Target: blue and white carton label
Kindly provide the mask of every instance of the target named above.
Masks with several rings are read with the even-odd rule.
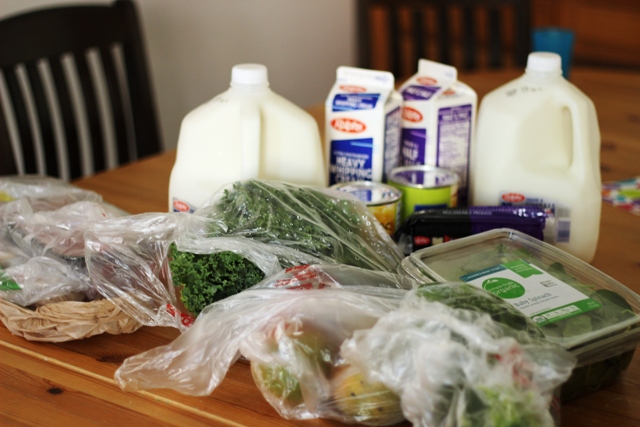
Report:
[[[401,165],[424,165],[435,166],[450,170],[458,174],[460,178],[458,193],[460,203],[465,205],[467,198],[469,159],[469,152],[474,132],[477,103],[477,95],[469,86],[457,81],[457,71],[454,67],[422,59],[418,63],[418,73],[405,82],[400,89],[403,99],[401,150]]]
[[[368,181],[385,182],[389,172],[400,164],[400,145],[402,97],[394,88],[394,76],[388,72],[348,67],[339,67],[337,71],[337,79],[328,96],[325,107],[326,111],[326,157],[328,161],[329,185],[343,182],[358,181]]]

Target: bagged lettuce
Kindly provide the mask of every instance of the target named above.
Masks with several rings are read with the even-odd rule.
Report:
[[[207,233],[213,222],[205,218],[181,213],[136,215],[102,222],[89,229],[85,235],[88,269],[93,285],[101,295],[113,301],[124,311],[146,326],[170,326],[183,329],[191,325],[196,316],[208,305],[242,291],[285,268],[320,261],[314,257],[290,248],[256,242],[240,236],[212,237]]]
[[[213,236],[232,235],[243,236],[257,241],[289,247],[319,258],[325,263],[345,264],[368,269],[394,272],[404,256],[379,222],[361,201],[346,193],[323,188],[309,187],[253,179],[236,182],[213,195],[194,215],[211,218],[215,222],[210,231]]]
[[[522,328],[514,329],[506,325],[510,321],[498,323],[482,310],[452,307],[459,304],[452,296],[467,289],[456,284],[428,285],[409,292],[399,308],[380,319],[371,329],[358,331],[341,346],[341,353],[346,361],[365,372],[367,380],[382,383],[399,396],[405,417],[416,426],[435,427],[453,426],[500,427],[522,426],[535,427],[552,427],[555,422],[549,410],[554,389],[568,379],[575,364],[575,358],[558,346],[531,334]],[[497,312],[496,306],[487,310]]]
[[[356,422],[371,425],[391,425],[403,420],[399,398],[382,384],[365,382],[361,372],[345,362],[340,353],[340,345],[357,330],[371,328],[378,319],[398,306],[413,281],[396,275],[341,265],[314,265],[289,268],[240,293],[210,305],[203,311],[194,324],[171,344],[128,358],[116,373],[116,381],[125,391],[155,388],[170,388],[189,395],[208,395],[220,384],[231,364],[242,356],[250,361],[253,378],[265,398],[285,419],[329,418],[351,423]]]

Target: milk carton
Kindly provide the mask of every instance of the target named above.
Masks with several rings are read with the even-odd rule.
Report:
[[[337,70],[337,79],[329,94],[326,103],[326,142],[325,146],[329,175],[329,186],[341,182],[360,181],[386,182],[387,176],[393,168],[399,165],[402,96],[394,89],[394,75],[388,72],[341,66]]]
[[[477,104],[477,95],[470,87],[458,81],[456,68],[421,58],[418,67],[418,73],[405,82],[400,89],[403,97],[401,159],[402,165],[423,165],[436,166],[456,172],[460,177],[458,193],[460,203],[466,206],[468,182],[469,151],[473,136]]]

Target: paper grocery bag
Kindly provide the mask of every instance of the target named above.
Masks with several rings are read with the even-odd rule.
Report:
[[[109,300],[99,300],[87,302],[69,301],[56,302],[44,305],[32,310],[24,308],[7,301],[0,299],[0,320],[13,334],[31,341],[56,342],[62,342],[86,338],[103,333],[116,334],[131,333],[143,326],[134,319],[128,316]]]

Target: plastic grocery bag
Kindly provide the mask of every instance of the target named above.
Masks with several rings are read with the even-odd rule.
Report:
[[[492,320],[489,315],[472,308],[456,308],[428,300],[430,296],[438,295],[438,290],[430,285],[423,288],[431,291],[425,294],[419,289],[409,292],[398,309],[381,318],[370,330],[355,331],[352,338],[342,344],[341,353],[347,362],[362,370],[369,381],[381,382],[400,397],[402,410],[406,418],[415,425],[428,427],[461,426],[495,427],[524,426],[532,427],[553,426],[554,421],[549,411],[553,390],[569,378],[576,359],[556,345],[535,337],[524,331],[513,329]],[[456,284],[437,285],[447,298],[448,287]]]
[[[293,249],[253,241],[240,236],[222,237],[210,237],[208,231],[213,226],[214,220],[183,213],[155,213],[136,215],[97,223],[85,233],[87,264],[92,284],[101,295],[116,302],[121,309],[146,326],[170,326],[182,329],[189,327],[200,312],[206,305],[246,289],[285,268],[320,261],[314,257]]]
[[[2,222],[10,237],[28,256],[47,256],[68,264],[78,271],[83,271],[85,267],[84,250],[84,232],[92,224],[106,219],[124,215],[122,211],[113,210],[98,202],[90,201],[81,201],[68,204],[53,210],[35,210],[27,198],[23,198],[7,204],[3,212]]]
[[[19,199],[26,198],[32,202],[37,201],[38,205],[38,210],[53,210],[72,203],[80,201],[91,201],[98,202],[102,201],[102,197],[98,194],[92,191],[82,189],[74,186],[58,178],[36,175],[20,175],[18,176],[6,176],[0,177],[0,211],[3,204],[12,201]]]
[[[193,326],[171,343],[127,359],[116,373],[116,381],[125,390],[169,388],[191,395],[208,395],[221,383],[229,367],[242,355],[250,361],[253,378],[266,399],[283,417],[291,419],[329,418],[351,423],[356,422],[372,425],[391,425],[403,420],[398,397],[381,384],[365,382],[360,372],[346,364],[339,351],[341,343],[357,330],[370,328],[384,315],[397,308],[407,291],[402,288],[416,284],[412,280],[384,272],[377,272],[341,265],[331,266],[316,265],[287,269],[250,289],[210,305],[200,315]],[[358,399],[345,399],[352,393],[358,393]]]
[[[324,262],[344,264],[370,269],[394,272],[403,255],[392,239],[363,202],[348,193],[322,188],[300,186],[254,179],[235,182],[216,193],[200,208],[193,214],[214,219],[219,227],[212,227],[211,233],[217,235],[240,235],[262,242],[290,247],[319,258]]]
[[[88,276],[76,273],[71,267],[54,259],[46,257],[33,257],[25,262],[6,269],[0,269],[0,298],[6,300],[23,307],[27,307],[35,304],[42,305],[52,301],[67,300],[81,301],[86,299],[85,293],[90,289]]]
[[[15,335],[36,341],[59,342],[84,338],[105,332],[115,334],[133,332],[142,325],[126,315],[112,303],[99,297],[92,289],[84,264],[84,230],[90,224],[105,218],[123,216],[127,213],[103,201],[97,193],[75,187],[59,179],[40,176],[9,176],[0,178],[0,320]]]

